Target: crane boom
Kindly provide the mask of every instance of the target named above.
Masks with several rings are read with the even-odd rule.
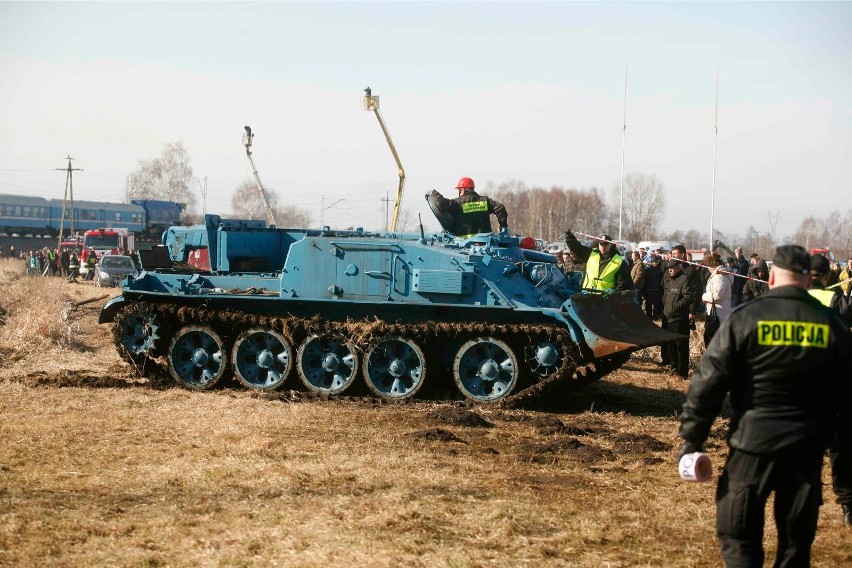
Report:
[[[405,172],[392,140],[379,109],[379,96],[373,96],[369,86],[364,90],[365,94],[362,100],[362,107],[364,110],[373,111],[378,121],[398,167],[399,183],[395,201],[394,209],[390,227],[390,232],[395,232],[399,216],[405,181]]]
[[[254,177],[261,196],[262,201],[265,208],[266,218],[268,225],[272,226],[276,225],[274,214],[266,195],[253,160],[250,148],[252,144],[253,134],[249,126],[244,126],[245,132],[243,136],[243,142],[246,148],[246,153],[252,168]]]

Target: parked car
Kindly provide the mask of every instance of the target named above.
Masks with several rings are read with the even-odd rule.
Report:
[[[94,281],[96,286],[114,286],[121,282],[126,276],[130,275],[137,276],[138,272],[131,257],[123,255],[111,255],[107,254],[100,257],[95,270]]]

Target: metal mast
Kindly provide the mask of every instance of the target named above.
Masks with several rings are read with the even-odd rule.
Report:
[[[67,171],[65,191],[63,199],[63,206],[59,228],[57,249],[63,240],[64,225],[66,214],[68,198],[70,192],[70,236],[74,236],[74,208],[73,185],[73,171],[84,171],[81,169],[71,167],[71,156],[67,155],[68,164],[66,168],[55,168],[59,171]]]
[[[716,152],[718,133],[718,105],[719,83],[719,69],[717,66],[716,81],[715,106],[714,109],[714,132],[713,155],[712,181],[711,198],[710,227],[710,240],[709,247],[711,252],[715,250],[714,245],[714,218],[715,196],[716,174]]]
[[[246,148],[246,153],[251,165],[257,186],[259,190],[265,210],[267,223],[271,226],[276,224],[273,212],[266,195],[253,160],[250,148],[252,144],[253,135],[250,126],[244,126],[245,132],[243,136],[243,143]]]
[[[622,127],[623,137],[621,173],[620,197],[619,208],[619,222],[618,241],[622,240],[623,197],[624,177],[625,157],[626,135],[626,114],[627,92],[627,66],[625,66],[624,98],[623,129]]]
[[[379,96],[372,96],[370,86],[364,90],[365,95],[362,99],[362,109],[374,112],[376,116],[398,167],[399,183],[396,196],[392,220],[390,226],[390,231],[395,232],[399,215],[405,180],[405,173],[399,157],[383,119],[379,109]]]

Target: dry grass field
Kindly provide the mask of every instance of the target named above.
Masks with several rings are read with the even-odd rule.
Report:
[[[714,485],[680,482],[676,472],[678,413],[688,384],[659,371],[652,350],[635,354],[623,369],[544,412],[431,401],[387,405],[368,398],[316,399],[294,390],[259,396],[229,385],[203,394],[137,379],[113,349],[110,328],[96,324],[104,300],[80,304],[110,292],[85,284],[23,276],[23,267],[5,259],[0,268],[0,566],[605,566],[721,566],[714,530]],[[838,507],[827,485],[812,565],[830,567],[852,565],[852,532],[841,527]],[[718,469],[725,457],[725,419],[718,421],[708,451]],[[767,527],[768,558],[774,558],[774,528]]]

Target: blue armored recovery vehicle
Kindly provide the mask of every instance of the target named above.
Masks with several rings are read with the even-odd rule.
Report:
[[[264,392],[280,388],[295,374],[307,390],[333,397],[356,385],[383,399],[400,400],[412,397],[424,388],[439,395],[456,390],[469,400],[484,403],[562,392],[598,379],[622,365],[635,350],[678,337],[652,324],[640,310],[635,292],[597,293],[580,289],[581,273],[565,276],[552,255],[521,247],[521,239],[505,232],[458,239],[449,234],[400,234],[270,227],[264,221],[230,220],[207,214],[203,225],[170,228],[163,236],[163,246],[142,253],[142,273],[123,282],[121,295],[109,301],[101,311],[100,323],[112,322],[117,349],[143,374],[169,375],[189,389],[209,389],[231,374],[243,386]]]

